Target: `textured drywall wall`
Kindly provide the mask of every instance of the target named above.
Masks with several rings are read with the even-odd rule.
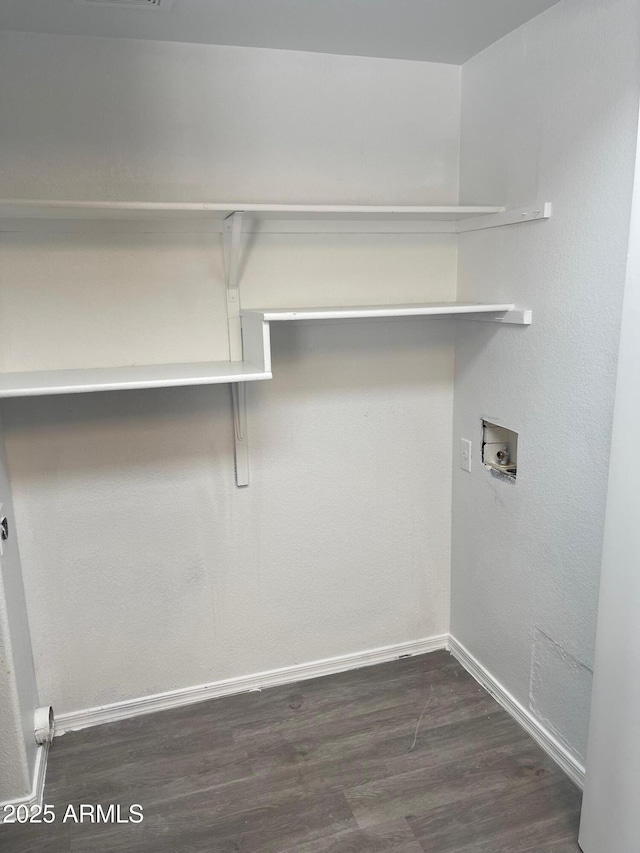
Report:
[[[453,326],[447,321],[415,320],[286,326],[273,331],[274,380],[248,388],[251,487],[240,491],[234,485],[231,413],[226,386],[5,401],[2,405],[40,695],[62,712],[447,632],[449,611],[451,426],[453,385]],[[4,34],[1,53],[2,195],[322,202],[456,202],[460,70],[450,66],[228,48]],[[228,344],[221,317],[223,294],[220,237],[113,226],[99,232],[4,235],[0,322],[3,369],[226,357]],[[241,294],[245,305],[453,299],[455,294],[456,256],[453,235],[286,235],[249,237],[243,249]]]
[[[10,636],[8,628],[8,612],[3,586],[0,584],[0,771],[0,803],[9,800],[25,796],[30,788],[29,771],[21,722],[20,704],[15,679],[15,670]]]
[[[638,708],[640,704],[640,681],[635,676],[640,666],[640,646],[638,642],[638,622],[640,618],[640,539],[638,483],[640,476],[640,338],[638,331],[640,320],[640,161],[638,157],[636,165],[629,259],[625,289],[608,488],[592,700],[587,757],[587,771],[580,831],[580,844],[585,853],[607,853],[611,850],[632,853],[636,850],[640,823],[637,806],[640,799],[640,740],[638,736]]]
[[[0,421],[0,515],[7,518],[9,536],[2,543],[2,553],[0,557],[0,802],[23,797],[31,791],[37,750],[34,734],[34,712],[38,702],[35,673],[16,531],[16,523],[2,437],[2,425]]]
[[[466,325],[456,339],[454,440],[473,439],[475,456],[471,475],[453,466],[452,632],[496,678],[582,761],[585,752],[615,377],[632,190],[638,106],[638,4],[633,0],[565,0],[464,65],[461,149],[461,201],[521,205],[537,200],[554,202],[551,221],[462,236],[459,251],[459,298],[511,299],[534,312],[530,329]],[[518,431],[518,474],[516,483],[501,479],[479,464],[482,417]]]

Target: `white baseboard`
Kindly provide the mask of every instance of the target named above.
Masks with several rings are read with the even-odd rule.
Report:
[[[444,634],[420,640],[396,644],[363,652],[350,654],[185,688],[97,707],[55,715],[55,736],[72,731],[225,696],[293,683],[407,657],[447,649],[545,751],[580,789],[584,786],[585,769],[576,757],[528,710],[515,699],[462,644],[450,635]],[[46,756],[45,751],[37,766],[36,781],[33,797],[28,800],[35,803],[42,794]]]
[[[402,657],[422,654],[448,648],[449,635],[443,634],[415,641],[406,642],[362,652],[349,654],[304,664],[298,664],[283,668],[176,690],[73,712],[56,714],[55,723],[56,737],[67,732],[105,723],[109,723],[157,711],[174,708],[215,698],[292,683],[391,661]]]
[[[581,790],[584,786],[585,769],[578,759],[528,710],[509,693],[467,649],[452,636],[449,637],[449,651],[462,665],[496,700],[522,727],[569,777]]]
[[[24,805],[29,807],[37,805],[42,807],[43,801],[47,761],[49,748],[49,742],[41,745],[37,748],[32,789],[26,797],[18,798],[0,803],[0,825],[5,814],[4,807],[11,805],[15,806]]]

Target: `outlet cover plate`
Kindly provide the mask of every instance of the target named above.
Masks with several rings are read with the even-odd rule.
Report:
[[[460,467],[467,472],[471,472],[472,450],[472,442],[465,439],[460,439]]]

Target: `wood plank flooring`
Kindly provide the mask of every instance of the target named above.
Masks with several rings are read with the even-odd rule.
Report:
[[[285,853],[576,853],[580,793],[523,731],[447,652],[438,652],[292,685],[216,700],[68,734],[53,741],[44,800],[55,805],[57,820],[53,825],[0,826],[0,853]],[[120,804],[123,817],[133,802],[144,806],[143,823],[102,824],[61,822],[69,804]]]

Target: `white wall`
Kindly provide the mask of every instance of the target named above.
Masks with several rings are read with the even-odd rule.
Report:
[[[476,458],[471,475],[453,466],[452,632],[488,670],[582,761],[585,752],[617,351],[628,234],[638,111],[638,4],[633,0],[564,0],[463,66],[460,201],[522,205],[537,199],[554,201],[554,216],[549,222],[463,236],[459,256],[459,298],[507,298],[534,311],[534,323],[529,329],[468,326],[457,336],[454,437],[473,439]],[[519,431],[517,483],[502,481],[479,464],[481,416]]]
[[[450,203],[456,200],[459,115],[459,66],[269,50],[92,38],[0,33],[1,66],[8,79],[0,94],[0,128],[3,156],[0,195],[7,197],[174,200],[218,200],[255,202],[360,203]]]
[[[30,635],[15,524],[15,517],[2,437],[2,425],[0,422],[0,517],[5,516],[8,523],[8,539],[2,542],[0,558],[0,802],[23,797],[30,793],[33,785],[37,746],[34,735],[34,712],[38,704],[38,697]]]
[[[8,630],[8,611],[4,589],[0,586],[0,684],[0,766],[2,770],[0,777],[0,803],[9,800],[26,796],[30,788],[29,771],[22,728],[19,700],[14,677],[13,658],[10,634]]]
[[[608,491],[596,644],[595,667],[587,757],[587,772],[580,832],[580,844],[585,853],[607,853],[611,849],[624,853],[635,853],[640,826],[638,803],[640,796],[640,739],[638,735],[638,708],[640,704],[640,682],[635,675],[640,667],[640,648],[637,637],[640,614],[640,540],[638,482],[640,475],[640,338],[638,331],[640,320],[640,161],[637,157],[628,265],[624,299]]]
[[[252,484],[246,491],[234,487],[230,406],[225,386],[6,401],[3,411],[40,694],[61,712],[438,634],[448,629],[453,331],[448,322],[410,320],[282,327],[274,332],[274,380],[249,389]],[[0,139],[3,155],[0,195],[30,197],[248,200],[294,202],[451,202],[457,199],[460,68],[419,63],[176,44],[5,34],[0,41]],[[228,345],[220,315],[223,300],[220,245],[218,235],[146,233],[128,227],[108,233],[3,235],[3,281],[0,310],[3,369],[224,358]],[[243,262],[243,304],[454,298],[456,258],[452,235],[276,235],[249,242]]]

